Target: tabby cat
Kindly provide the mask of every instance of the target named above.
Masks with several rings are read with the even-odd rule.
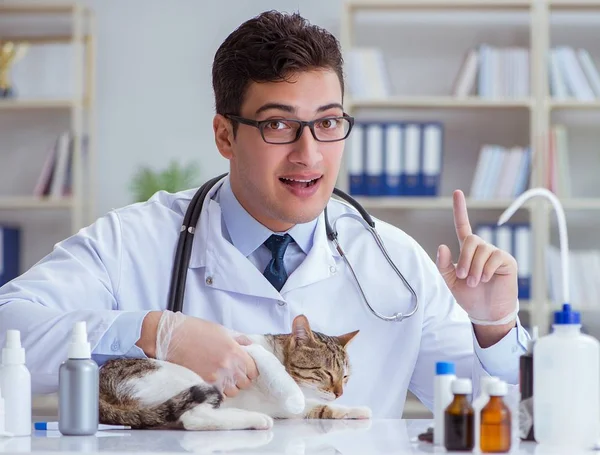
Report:
[[[274,418],[359,419],[371,418],[371,410],[366,407],[347,407],[331,403],[341,395],[350,375],[350,366],[346,348],[359,331],[337,336],[329,336],[312,330],[306,317],[301,315],[294,318],[291,334],[250,335],[253,345],[243,347],[253,356],[260,374],[249,389],[244,390],[234,397],[224,397],[217,387],[208,384],[194,372],[179,365],[153,359],[115,359],[104,364],[100,370],[100,399],[99,406],[101,423],[127,425],[137,429],[162,428],[181,428],[189,430],[267,429],[272,427]],[[280,402],[273,390],[288,397],[287,404],[292,403],[298,412],[293,413]],[[289,382],[285,393],[280,391],[286,386],[285,380]],[[299,398],[292,396],[296,389]],[[266,387],[263,381],[270,381]],[[290,383],[295,390],[289,390]]]

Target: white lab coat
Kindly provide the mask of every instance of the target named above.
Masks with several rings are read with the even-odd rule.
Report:
[[[215,187],[205,202],[196,233],[187,277],[184,313],[217,322],[242,333],[289,333],[293,317],[304,313],[314,329],[332,335],[361,330],[349,347],[352,375],[339,402],[343,404],[370,405],[376,417],[401,417],[408,388],[431,409],[433,405],[433,381],[436,360],[455,361],[458,376],[473,378],[476,394],[480,376],[491,373],[516,384],[518,369],[518,356],[524,351],[527,336],[520,325],[496,345],[484,350],[477,346],[467,315],[455,302],[434,264],[420,246],[400,229],[376,220],[378,230],[396,264],[417,293],[420,306],[415,315],[400,323],[380,320],[369,311],[358,292],[349,270],[326,237],[323,214],[319,217],[312,248],[303,263],[290,275],[281,292],[277,291],[254,265],[222,236],[220,206],[212,197]],[[99,342],[119,314],[140,324],[147,311],[165,309],[169,289],[173,257],[184,213],[194,193],[189,190],[176,194],[158,193],[149,201],[115,210],[56,246],[53,252],[24,274],[0,289],[0,342],[4,343],[5,330],[13,328],[21,330],[35,393],[56,391],[59,365],[66,357],[72,323],[86,319],[92,349],[99,349]],[[385,315],[409,311],[414,303],[409,292],[384,259],[369,232],[356,220],[342,217],[336,226],[341,244],[353,266],[372,305]],[[353,209],[333,199],[328,206],[330,221]],[[117,351],[126,334],[121,333],[112,340],[102,340]]]

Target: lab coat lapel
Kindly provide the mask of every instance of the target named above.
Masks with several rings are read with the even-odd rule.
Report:
[[[328,242],[325,228],[324,215],[323,213],[319,216],[315,230],[312,247],[304,260],[288,278],[281,291],[283,295],[296,289],[310,285],[333,276],[337,271],[336,261]]]
[[[190,267],[204,267],[204,282],[212,288],[245,295],[280,300],[282,296],[268,281],[250,260],[243,255],[239,250],[222,236],[222,216],[219,204],[212,199],[205,203],[201,218],[207,221],[202,222],[200,234],[194,243],[193,250],[194,260],[190,262]]]

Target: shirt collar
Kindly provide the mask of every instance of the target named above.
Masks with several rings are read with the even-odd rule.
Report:
[[[219,192],[218,201],[220,205],[224,224],[231,242],[243,255],[247,257],[255,251],[273,232],[253,218],[242,206],[233,193],[228,176],[224,181],[224,182]],[[297,224],[287,231],[306,255],[312,247],[314,231],[317,224],[317,218],[307,223]]]

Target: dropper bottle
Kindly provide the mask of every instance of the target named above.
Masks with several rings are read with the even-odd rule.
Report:
[[[5,413],[5,431],[15,436],[27,436],[31,434],[32,416],[31,375],[25,364],[25,351],[21,344],[20,332],[16,330],[7,330],[6,335],[6,343],[2,351],[2,365],[0,369],[0,389],[4,399]]]
[[[59,369],[59,431],[64,435],[92,435],[97,432],[99,420],[99,369],[95,361],[91,359],[91,349],[87,338],[86,321],[81,321],[74,324],[71,341],[68,353],[68,359],[62,363]]]

